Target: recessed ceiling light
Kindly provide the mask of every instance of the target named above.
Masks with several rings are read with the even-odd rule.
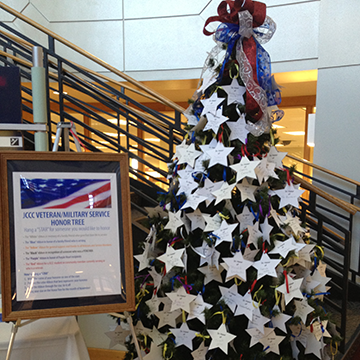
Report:
[[[301,136],[305,135],[305,131],[292,131],[290,132],[284,132],[284,134],[296,136]]]
[[[271,126],[276,129],[285,128],[285,127],[280,125],[274,124]]]

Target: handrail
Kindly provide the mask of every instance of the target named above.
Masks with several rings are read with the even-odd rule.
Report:
[[[287,154],[286,156],[301,163],[308,165],[316,169],[346,181],[354,185],[359,186],[360,186],[360,182],[354,180],[337,173],[327,169],[303,159],[296,157],[292,155]]]
[[[360,212],[360,208],[354,205],[329,194],[321,189],[311,184],[305,180],[295,175],[294,176],[294,180],[301,185],[302,188],[315,192],[316,194],[320,196],[344,210],[353,215],[354,215],[358,212]]]
[[[32,20],[31,19],[1,2],[0,3],[0,8],[6,11],[27,23],[70,48],[75,51],[98,64],[132,84],[149,94],[168,106],[182,113],[184,110],[181,106],[163,96],[164,95],[159,94],[145,85],[126,74],[85,50],[70,42],[65,39],[52,31],[41,25]]]

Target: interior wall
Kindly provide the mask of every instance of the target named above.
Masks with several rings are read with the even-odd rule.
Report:
[[[3,0],[8,5],[75,44],[139,80],[158,80],[195,79],[199,77],[208,52],[214,45],[213,38],[203,35],[202,29],[207,18],[217,14],[218,0],[141,0],[108,0],[104,3],[99,0],[51,0]],[[268,15],[276,21],[278,30],[271,41],[265,46],[272,57],[273,65],[273,72],[280,72],[313,69],[317,68],[319,5],[321,0],[264,0],[268,7]],[[43,44],[47,45],[47,37],[24,23],[1,10],[0,19]],[[58,43],[55,48],[65,57],[97,71],[102,71],[101,67],[92,63]],[[218,23],[208,25],[208,29],[215,29]]]
[[[321,1],[320,14],[319,63],[317,90],[317,103],[315,137],[314,162],[328,169],[346,176],[360,182],[360,168],[357,164],[357,159],[360,152],[359,136],[360,132],[360,123],[358,114],[359,104],[360,58],[360,46],[357,35],[360,31],[360,24],[357,17],[360,12],[360,3],[356,0],[341,2],[341,6],[334,0]],[[351,268],[357,268],[359,263],[360,225],[360,217],[358,213],[354,218]],[[355,186],[349,186],[349,191],[356,191]],[[356,205],[360,205],[359,200]]]

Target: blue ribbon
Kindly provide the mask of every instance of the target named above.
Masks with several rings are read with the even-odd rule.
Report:
[[[230,57],[234,47],[237,41],[240,37],[240,34],[238,34],[239,29],[239,25],[235,24],[227,23],[223,23],[221,24],[220,24],[216,31],[215,36],[215,40],[220,42],[225,43],[228,45],[227,50],[223,64],[221,69],[219,73],[218,80],[222,78],[225,66],[225,65],[228,61]]]
[[[271,70],[271,63],[270,56],[262,46],[255,39],[257,50],[257,76],[259,85],[265,90],[268,100],[268,106],[280,105],[281,101],[281,96],[279,88],[274,88],[274,83],[272,79]]]

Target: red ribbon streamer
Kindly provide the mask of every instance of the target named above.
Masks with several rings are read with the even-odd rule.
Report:
[[[289,285],[288,281],[287,272],[285,269],[284,272],[283,271],[285,278],[286,286],[286,290],[288,294],[290,293],[289,289]]]

